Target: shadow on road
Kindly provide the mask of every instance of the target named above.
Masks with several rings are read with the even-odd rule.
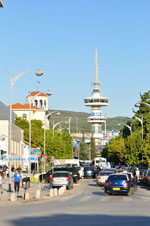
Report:
[[[96,187],[96,184],[87,184],[90,186]]]
[[[150,224],[150,217],[142,216],[122,216],[114,215],[116,216],[108,215],[97,215],[91,214],[93,215],[73,214],[60,214],[56,215],[39,217],[26,217],[14,220],[8,221],[7,220],[7,225],[20,226],[30,226],[28,225],[37,226],[86,226],[117,226],[115,225],[122,226],[142,226],[140,225],[149,226]]]
[[[98,191],[100,192],[92,192],[93,195],[104,196],[104,192]]]

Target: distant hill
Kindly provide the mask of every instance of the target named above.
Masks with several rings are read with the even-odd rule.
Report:
[[[71,132],[90,132],[91,130],[91,124],[87,122],[87,117],[88,119],[89,114],[84,112],[78,112],[63,110],[49,110],[50,112],[55,111],[53,112],[58,112],[61,114],[59,115],[58,115],[54,113],[51,115],[50,124],[50,128],[52,128],[53,121],[54,119],[54,123],[61,121],[67,122],[69,117],[71,117],[71,122],[70,126],[71,128]],[[121,128],[122,127],[117,125],[119,124],[121,125],[127,122],[129,120],[125,117],[118,116],[120,117],[107,118],[106,122],[107,128],[108,131],[112,130],[112,128],[113,126],[115,130],[120,130]],[[68,128],[68,124],[62,123],[60,124],[62,128]]]

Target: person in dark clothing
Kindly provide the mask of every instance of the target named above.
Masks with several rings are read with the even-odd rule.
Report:
[[[13,164],[11,167],[11,172],[14,172],[15,170],[15,168]]]
[[[19,173],[21,173],[21,169],[22,170],[20,165],[19,164],[18,168],[17,168]]]

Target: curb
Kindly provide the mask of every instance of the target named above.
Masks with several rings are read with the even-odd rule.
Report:
[[[51,200],[56,200],[62,197],[64,197],[70,195],[78,189],[74,189],[77,188],[79,188],[80,184],[74,184],[74,188],[71,190],[67,190],[67,192],[62,194],[63,195],[59,195],[54,197],[46,196],[44,196],[39,199],[36,199],[36,195],[32,198],[28,200],[24,200],[23,198],[23,200],[9,201],[3,201],[5,202],[1,201],[3,202],[0,201],[0,206],[3,205],[13,205],[26,204],[30,204],[43,202],[47,202]]]

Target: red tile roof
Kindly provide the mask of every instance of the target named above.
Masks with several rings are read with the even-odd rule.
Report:
[[[24,109],[30,109],[30,105],[28,104],[23,105],[19,103],[14,104],[12,105],[12,109],[19,109],[17,110],[22,109],[26,110]],[[31,105],[31,109],[35,109],[39,110],[41,108],[36,107]],[[10,106],[7,107],[10,108]]]
[[[42,92],[38,91],[33,91],[35,92],[31,92],[28,96],[34,96],[38,94],[39,93],[41,93],[37,96],[43,96],[47,97],[47,95]]]

